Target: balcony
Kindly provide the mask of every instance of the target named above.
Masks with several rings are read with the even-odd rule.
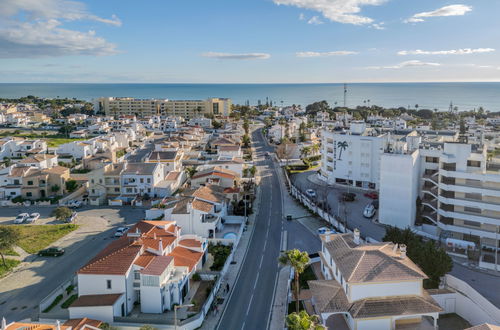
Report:
[[[220,220],[220,216],[218,216],[211,214],[205,214],[203,215],[202,216],[202,223],[214,223],[219,221]]]
[[[439,215],[446,217],[475,222],[484,224],[497,225],[500,219],[495,217],[487,216],[481,214],[473,213],[462,211],[448,211],[441,209],[438,210]]]

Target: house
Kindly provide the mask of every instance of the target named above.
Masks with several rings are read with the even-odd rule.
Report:
[[[85,141],[74,141],[59,145],[57,150],[57,154],[66,155],[70,155],[74,158],[78,159],[82,159],[93,155],[98,151],[94,149],[93,144]]]
[[[225,188],[237,186],[239,182],[240,178],[237,173],[230,170],[224,169],[220,167],[215,166],[198,172],[191,177],[191,187],[197,187],[209,184],[215,184]]]
[[[146,163],[160,163],[164,165],[165,174],[171,171],[177,171],[182,170],[182,165],[181,160],[183,155],[183,151],[152,151],[146,160]]]
[[[78,288],[78,297],[69,308],[70,318],[79,318],[83,317],[98,318],[106,322],[113,322],[114,317],[123,317],[130,314],[135,305],[139,305],[142,313],[160,313],[172,309],[174,305],[183,304],[185,297],[190,289],[190,279],[195,272],[201,269],[206,259],[207,244],[205,239],[194,235],[181,235],[181,229],[174,221],[140,221],[130,229],[126,235],[112,242],[77,272]]]
[[[125,163],[120,163],[116,164],[108,163],[103,166],[92,171],[87,174],[89,187],[88,189],[89,195],[89,205],[105,205],[107,200],[118,197],[121,193],[121,174],[125,166]]]
[[[62,324],[58,321],[51,323],[46,322],[42,323],[26,322],[13,322],[6,325],[4,330],[20,330],[24,329],[37,330],[99,330],[101,325],[103,325],[102,321],[91,319],[84,317],[85,318],[71,319],[68,320]]]
[[[226,159],[241,158],[243,155],[241,148],[239,145],[227,145],[222,146],[219,146],[217,150],[218,155],[220,159]]]
[[[186,179],[186,174],[182,171],[171,171],[166,175],[164,179],[159,182],[154,188],[154,194],[160,197],[170,196],[182,186]]]
[[[164,165],[160,163],[126,163],[120,177],[121,187],[121,193],[124,198],[131,199],[137,195],[141,195],[142,196],[146,194],[150,195],[154,194],[154,187],[158,185],[158,183],[164,179]]]
[[[403,243],[399,247],[392,243],[361,243],[359,230],[356,229],[353,234],[332,234],[320,235],[323,249],[319,252],[321,263],[321,271],[324,279],[308,281],[312,297],[311,301],[315,311],[320,317],[323,323],[332,329],[340,328],[345,329],[397,329],[401,326],[408,326],[413,329],[422,326],[430,327],[436,329],[439,314],[442,310],[438,304],[423,288],[423,280],[427,278],[426,274],[406,256],[406,247]]]
[[[24,166],[29,166],[36,167],[40,169],[53,168],[51,167],[57,166],[58,162],[58,158],[57,155],[49,154],[34,154],[17,162],[17,164]]]

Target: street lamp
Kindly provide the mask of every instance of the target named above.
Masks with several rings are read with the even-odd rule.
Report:
[[[184,305],[175,305],[174,308],[174,322],[175,330],[177,330],[177,309],[184,307],[192,307],[195,305],[193,304],[186,304]]]

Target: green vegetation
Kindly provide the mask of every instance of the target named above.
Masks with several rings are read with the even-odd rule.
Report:
[[[194,275],[193,273],[192,280],[195,281],[201,281],[201,277],[199,273],[195,273]]]
[[[317,279],[315,274],[310,264],[304,270],[304,271],[301,275],[299,280],[300,282],[300,288],[303,289],[309,289],[309,285],[308,285],[307,281],[315,280]]]
[[[158,329],[150,325],[143,325],[138,329],[141,330],[155,330]]]
[[[326,329],[318,323],[320,322],[318,315],[308,315],[306,311],[304,310],[299,312],[295,312],[286,316],[286,325],[289,330],[315,330]]]
[[[210,244],[208,248],[208,252],[213,256],[213,263],[211,267],[210,266],[210,270],[215,271],[219,271],[223,268],[226,261],[232,250],[232,245],[224,245],[219,242],[220,243],[214,244]]]
[[[117,151],[116,152],[116,158],[124,157],[123,156],[127,153],[126,149],[121,149]]]
[[[8,269],[8,265],[5,258],[4,259],[4,255],[3,251],[12,249],[14,245],[18,244],[20,237],[19,233],[16,231],[14,227],[8,226],[4,226],[0,227],[0,254],[2,261],[3,268],[7,270]]]
[[[66,301],[61,304],[61,306],[63,309],[67,309],[74,301],[78,299],[78,295],[76,294],[72,295],[71,295]]]
[[[68,295],[73,291],[75,287],[73,285],[69,285],[65,290]]]
[[[11,259],[5,259],[5,264],[0,264],[0,277],[1,277],[8,273],[20,263],[20,261]]]
[[[54,300],[46,309],[42,311],[42,313],[46,313],[50,312],[53,308],[57,306],[63,298],[63,296],[64,295],[60,294]]]
[[[74,191],[78,188],[78,184],[76,180],[67,180],[65,184],[66,186],[66,191],[67,189],[69,193],[75,192]]]
[[[13,227],[9,225],[4,225],[0,226],[0,232],[2,232],[3,228],[12,228],[18,233],[19,237],[17,244],[19,246],[28,253],[37,253],[38,251],[47,247],[59,239],[78,228],[78,226],[74,224],[62,224],[58,225],[26,225]]]
[[[58,147],[59,145],[67,143],[77,141],[81,141],[85,139],[71,138],[56,138],[46,137],[44,138],[47,142],[48,147]]]
[[[444,249],[437,247],[433,241],[423,242],[421,238],[415,234],[412,230],[408,228],[403,230],[395,227],[391,227],[386,230],[386,235],[382,238],[385,242],[390,241],[399,244],[405,244],[407,247],[407,255],[412,261],[416,263],[429,278],[424,281],[424,287],[428,289],[431,288],[437,288],[440,282],[440,278],[452,270],[453,264],[451,257],[446,252]]]
[[[68,218],[72,215],[72,211],[67,207],[61,206],[63,207],[57,207],[52,213],[52,214],[57,220],[62,221],[66,220]]]
[[[88,173],[92,171],[91,169],[79,168],[81,169],[72,169],[70,172],[73,174],[84,174]]]
[[[307,266],[310,260],[307,252],[303,252],[297,249],[287,250],[280,256],[279,261],[281,265],[287,265],[291,266],[294,270],[294,281],[293,290],[294,288],[295,301],[299,302],[299,297],[300,289],[299,280],[300,274],[302,274]],[[299,306],[297,303],[296,308],[296,313],[299,314]]]

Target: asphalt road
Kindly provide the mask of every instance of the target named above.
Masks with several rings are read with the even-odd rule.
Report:
[[[32,261],[24,263],[19,269],[0,280],[0,317],[5,317],[8,322],[20,320],[38,316],[38,303],[51,292],[70,278],[82,266],[111,241],[116,227],[134,223],[143,218],[144,209],[127,207],[125,208],[83,208],[78,210],[78,222],[81,226],[78,230],[64,237],[60,245],[64,247],[66,251],[65,255],[56,258],[46,257],[35,257]],[[3,208],[0,217],[0,222],[6,224],[20,212],[41,212],[41,223],[52,223],[50,213],[53,208],[30,207],[28,208]]]
[[[271,152],[272,148],[265,145],[259,131],[255,130],[252,133],[253,142],[259,160],[255,161],[261,176],[261,201],[255,221],[255,227],[251,241],[238,278],[226,308],[217,329],[265,329],[269,320],[274,290],[279,268],[278,261],[280,250],[281,235],[284,223],[282,216],[282,203],[280,187],[273,163],[263,155],[266,151]]]

